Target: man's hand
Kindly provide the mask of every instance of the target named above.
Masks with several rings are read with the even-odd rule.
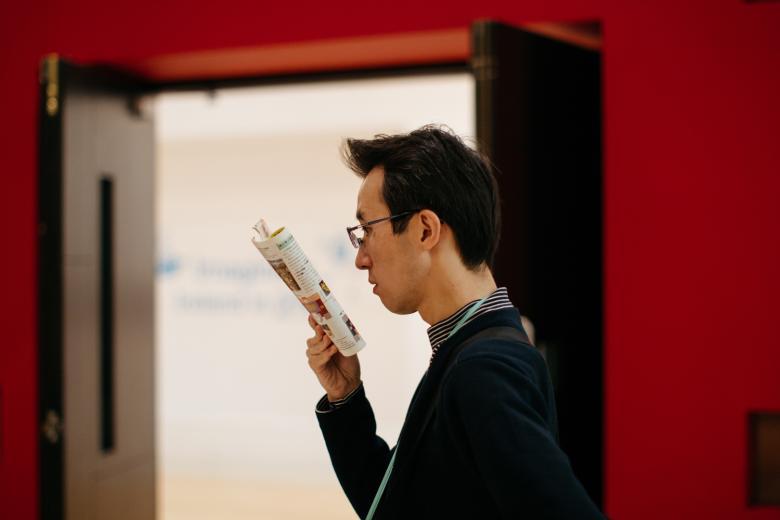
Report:
[[[306,355],[310,366],[316,375],[321,385],[325,389],[329,401],[334,401],[343,398],[360,385],[360,367],[357,355],[349,357],[343,356],[332,342],[330,338],[316,322],[310,314],[307,321],[316,334],[306,341],[307,345]]]

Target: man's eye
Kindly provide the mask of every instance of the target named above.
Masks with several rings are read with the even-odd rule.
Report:
[[[366,235],[370,235],[371,231],[371,228],[369,227],[363,228],[364,230],[364,234]]]

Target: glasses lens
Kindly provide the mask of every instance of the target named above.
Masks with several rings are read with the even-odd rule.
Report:
[[[349,231],[349,237],[352,244],[355,248],[359,248],[362,243],[364,234],[362,227]]]
[[[365,237],[365,232],[363,228],[359,228],[353,231],[353,236],[355,237],[354,242],[355,247],[361,247],[359,246],[363,243],[364,235]]]

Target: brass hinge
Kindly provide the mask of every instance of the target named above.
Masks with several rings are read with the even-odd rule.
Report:
[[[57,54],[53,53],[45,57],[42,71],[43,75],[43,79],[46,85],[46,111],[49,116],[53,117],[57,115],[59,108],[59,80],[58,76],[59,66],[59,58]]]
[[[472,45],[473,51],[470,63],[473,74],[478,82],[495,80],[498,76],[498,61],[494,50],[493,33],[490,29],[494,24],[488,20],[478,20],[472,24]]]
[[[57,444],[60,440],[63,430],[63,424],[62,420],[57,412],[49,409],[41,427],[41,432],[45,439],[51,444]]]

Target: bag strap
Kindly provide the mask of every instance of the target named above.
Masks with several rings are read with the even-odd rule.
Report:
[[[497,326],[487,328],[477,333],[458,345],[456,345],[450,350],[439,353],[445,355],[444,364],[438,386],[433,394],[432,398],[428,401],[425,413],[418,429],[416,430],[417,434],[412,443],[406,445],[410,453],[414,451],[422,436],[429,424],[441,395],[442,387],[442,383],[452,368],[460,353],[474,344],[488,337],[492,339],[515,341],[522,343],[530,344],[527,335],[520,329],[509,326]],[[400,447],[400,438],[398,444]]]
[[[470,346],[487,337],[500,340],[512,340],[530,344],[527,335],[521,330],[514,327],[506,326],[489,327],[481,331],[460,344],[455,346],[451,351],[447,352],[447,357],[439,385],[435,393],[433,398],[428,404],[425,417],[421,425],[420,432],[424,431],[430,421],[440,397],[442,389],[442,383],[448,375],[460,353]]]
[[[493,339],[515,341],[531,345],[524,331],[515,327],[507,326],[496,326],[487,328],[475,334],[463,342],[446,351],[440,351],[439,355],[445,355],[441,378],[432,398],[427,404],[424,417],[419,428],[415,431],[418,433],[411,444],[405,444],[404,452],[408,446],[410,454],[415,450],[430,422],[441,394],[441,383],[452,368],[459,354],[470,346],[487,337]],[[375,498],[366,520],[373,519],[379,502]],[[396,455],[401,444],[400,438],[389,464],[389,469],[394,466]],[[379,489],[383,491],[389,480],[390,472],[387,470]]]

